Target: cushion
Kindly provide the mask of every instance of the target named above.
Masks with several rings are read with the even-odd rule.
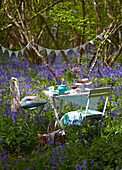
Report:
[[[84,120],[85,116],[85,110],[79,109],[81,110],[73,111],[69,112],[62,116],[64,117],[61,118],[61,122],[63,125],[67,124],[71,124],[81,126]],[[96,116],[97,117],[102,116],[102,112],[93,110],[89,110],[89,108],[86,115],[86,117],[90,117],[94,116],[92,117]]]
[[[64,115],[61,120],[62,120],[63,125],[67,124],[71,124],[78,125],[80,126],[82,121],[82,114],[81,114],[77,111],[71,111],[73,112],[69,112]]]
[[[20,108],[29,108],[41,106],[45,105],[47,102],[48,101],[44,101],[46,100],[40,98],[36,96],[27,96],[23,98],[20,102]]]

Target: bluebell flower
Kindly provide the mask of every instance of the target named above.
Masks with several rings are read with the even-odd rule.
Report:
[[[76,164],[75,167],[76,170],[81,170],[82,169],[82,165]]]
[[[56,167],[52,167],[52,170],[57,170],[57,168]]]
[[[32,161],[30,163],[32,167],[35,163],[35,161]]]
[[[24,158],[24,161],[28,160],[28,158]]]
[[[87,167],[87,162],[85,162],[82,164],[82,168],[83,166],[85,169],[89,169]]]
[[[3,139],[1,139],[0,142],[1,145],[3,143]]]

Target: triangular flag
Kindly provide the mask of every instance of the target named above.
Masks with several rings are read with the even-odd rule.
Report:
[[[67,54],[70,49],[66,49],[68,50],[61,50],[64,51],[65,55],[67,55]]]
[[[103,37],[103,33],[100,34],[100,38],[102,41]]]
[[[78,51],[78,47],[74,48],[71,49],[76,53]]]
[[[9,56],[10,58],[13,51],[9,51],[8,49]]]
[[[24,50],[23,48],[22,50],[20,50],[23,56]]]
[[[60,52],[60,50],[55,50],[56,57]]]
[[[90,40],[89,43],[93,45],[94,44],[93,40]]]
[[[29,51],[30,46],[28,45],[31,43],[28,43],[26,47]]]
[[[119,39],[121,39],[121,31],[119,31]]]
[[[102,40],[103,38],[103,34],[101,32],[101,34],[96,37],[99,38]]]
[[[3,52],[7,49],[2,46],[2,49],[3,53],[5,53]]]
[[[32,44],[35,45],[35,42],[32,41]]]
[[[80,46],[81,47],[85,50],[86,43]]]
[[[38,50],[39,52],[42,51],[43,47],[42,47],[38,45]]]
[[[46,47],[47,55],[49,55],[51,51],[54,51],[51,49],[47,49]]]
[[[14,54],[15,52],[15,56],[19,57],[18,56],[19,51],[15,51]]]

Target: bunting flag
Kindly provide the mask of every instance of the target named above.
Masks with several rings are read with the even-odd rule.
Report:
[[[3,53],[5,52],[6,48],[5,49],[2,45],[2,49]]]
[[[93,45],[94,45],[94,42],[93,41],[95,38],[94,39],[89,41],[90,42],[87,42],[84,44],[74,48],[70,48],[65,50],[57,50],[45,48],[37,44],[33,41],[30,41],[23,49],[16,51],[12,51],[9,50],[5,48],[0,44],[0,45],[2,48],[3,54],[5,51],[6,50],[7,50],[9,54],[10,57],[12,53],[13,52],[15,53],[15,56],[18,56],[18,53],[21,52],[23,56],[24,52],[24,50],[26,47],[29,51],[30,47],[30,43],[34,44],[32,45],[37,45],[38,49],[39,52],[43,50],[44,48],[46,51],[48,56],[53,50],[55,53],[57,57],[61,51],[64,51],[65,55],[67,55],[69,51],[69,50],[73,50],[76,54],[78,52],[78,48],[81,47],[85,50],[86,45],[89,43]],[[103,38],[104,30],[101,34],[96,37],[97,38],[98,38],[102,40]],[[120,37],[122,36],[120,35],[119,35]]]
[[[45,48],[47,52],[47,56],[48,55],[50,54],[51,51],[52,53],[53,49],[49,49]]]
[[[60,52],[60,50],[55,50],[56,57],[57,56],[58,56]]]
[[[24,49],[20,50],[23,56],[24,53]]]
[[[8,50],[9,56],[10,58],[13,51]]]
[[[42,47],[38,45],[38,50],[39,52],[42,51],[43,47]]]
[[[93,45],[94,44],[93,40],[90,40],[89,43]]]
[[[36,44],[33,40],[32,43],[34,46]]]
[[[86,43],[80,46],[81,47],[85,50]]]
[[[19,51],[14,51],[15,55],[15,57],[18,56]]]
[[[63,50],[65,54],[66,55],[67,55],[70,49],[66,49],[68,50]]]
[[[28,43],[25,48],[27,48],[29,51],[30,45],[30,43]]]
[[[119,31],[119,39],[121,39],[121,31]]]
[[[73,48],[72,49],[76,54],[78,50],[78,47]]]
[[[101,34],[96,37],[100,39],[102,40],[103,38],[103,34],[101,32]]]

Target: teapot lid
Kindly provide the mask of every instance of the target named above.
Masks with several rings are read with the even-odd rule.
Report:
[[[62,84],[60,85],[58,86],[67,86]]]

